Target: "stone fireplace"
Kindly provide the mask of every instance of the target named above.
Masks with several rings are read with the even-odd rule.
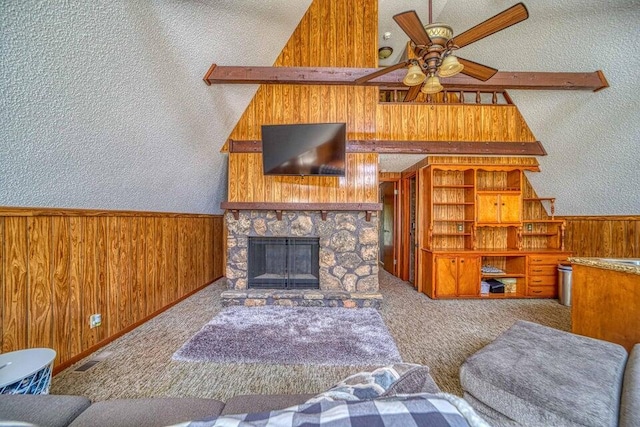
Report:
[[[378,215],[357,211],[286,211],[277,213],[272,210],[239,210],[233,213],[228,212],[225,218],[227,229],[227,256],[226,275],[229,289],[222,294],[224,305],[247,305],[254,306],[271,304],[293,306],[378,307],[382,298],[378,291]],[[310,282],[303,281],[302,286],[290,286],[291,280],[297,277],[311,279],[315,272],[318,278],[316,289],[305,288]],[[286,247],[288,243],[303,245],[301,251],[291,253]],[[309,263],[317,254],[317,273]],[[267,278],[281,279],[270,286]],[[311,241],[317,241],[317,248],[313,249]],[[262,252],[266,251],[271,256],[268,260]],[[250,249],[250,242],[259,249]]]

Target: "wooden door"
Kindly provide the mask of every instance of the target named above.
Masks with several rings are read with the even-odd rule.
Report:
[[[458,279],[457,266],[457,258],[450,256],[435,256],[435,291],[436,297],[455,297],[457,293],[457,283]]]
[[[395,234],[394,230],[395,218],[395,182],[383,182],[380,186],[380,194],[383,207],[380,224],[380,260],[383,264],[383,268],[392,274],[396,274],[394,262],[394,238]]]
[[[457,289],[457,296],[478,296],[480,289],[480,266],[481,262],[479,257],[459,257],[458,260]]]
[[[521,197],[519,194],[500,194],[499,201],[500,223],[517,223],[521,222],[521,204],[522,206]]]
[[[499,209],[499,194],[477,194],[477,222],[486,224],[489,223],[498,223],[499,219],[498,209]]]

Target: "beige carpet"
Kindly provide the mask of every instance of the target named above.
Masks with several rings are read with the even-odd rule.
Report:
[[[346,376],[359,371],[367,367],[349,367],[286,365],[198,363],[171,361],[172,354],[222,309],[219,296],[225,288],[224,280],[220,280],[100,350],[105,359],[85,372],[74,372],[74,368],[95,357],[95,354],[53,377],[51,393],[83,395],[94,401],[127,397],[178,396],[208,397],[226,400],[235,395],[258,393],[312,393],[324,390]],[[459,368],[464,359],[488,343],[518,319],[528,320],[564,330],[570,330],[570,309],[553,300],[432,300],[414,290],[411,285],[381,271],[380,284],[384,300],[381,314],[395,340],[403,361],[424,364],[431,367],[433,377],[444,391],[460,395],[461,391],[458,376]]]

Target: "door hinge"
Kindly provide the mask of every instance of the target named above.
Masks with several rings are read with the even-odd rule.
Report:
[[[397,189],[394,189],[394,195],[398,195],[399,193]]]
[[[395,258],[393,261],[393,265],[397,265],[397,261]]]

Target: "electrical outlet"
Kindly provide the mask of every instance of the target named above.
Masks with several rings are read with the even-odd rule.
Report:
[[[526,224],[526,230],[529,232],[531,232],[533,228],[533,225],[531,223],[527,223],[529,224]]]
[[[463,224],[457,224],[457,231],[461,233],[462,231],[463,233]]]
[[[91,315],[89,320],[90,326],[90,328],[94,328],[100,326],[101,324],[101,314],[94,314],[92,315]]]

